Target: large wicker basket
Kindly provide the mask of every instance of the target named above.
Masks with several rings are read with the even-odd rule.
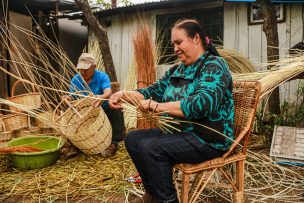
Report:
[[[14,114],[10,114],[3,116],[2,115],[2,120],[1,122],[3,126],[4,131],[12,131],[28,127],[29,125],[29,117],[27,115],[18,113],[12,113]]]
[[[112,128],[108,119],[105,113],[102,108],[92,108],[92,100],[87,98],[83,99],[79,100],[71,107],[60,116],[59,120],[61,133],[66,136],[72,143],[82,151],[87,154],[96,154],[100,153],[106,149],[111,143],[112,137]]]
[[[15,96],[15,91],[17,84],[18,84],[22,81],[18,80],[14,83],[14,84],[11,91],[11,97],[8,98],[9,101],[19,104],[23,105],[30,110],[33,109],[39,108],[41,104],[41,94],[38,92],[34,92],[35,89],[33,85],[32,87],[33,91],[32,93],[28,93]],[[9,107],[12,113],[13,112],[19,112],[23,111],[21,109],[16,107],[17,106],[10,105]]]

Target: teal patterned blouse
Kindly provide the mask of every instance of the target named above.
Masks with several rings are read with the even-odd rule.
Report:
[[[139,89],[137,91],[144,95],[145,99],[151,98],[156,101],[161,103],[173,101],[180,101],[180,107],[186,118],[173,118],[177,120],[185,120],[197,123],[202,125],[190,123],[185,123],[175,126],[185,132],[192,132],[195,137],[202,143],[206,143],[217,149],[228,150],[233,141],[234,105],[232,94],[232,78],[225,60],[221,57],[210,55],[207,50],[195,63],[187,67],[185,64],[178,64],[167,71],[163,77],[147,88]],[[206,126],[215,130],[211,130],[205,127]]]

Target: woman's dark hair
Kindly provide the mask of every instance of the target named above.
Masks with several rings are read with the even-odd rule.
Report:
[[[171,30],[176,29],[183,29],[190,38],[194,38],[195,34],[197,34],[200,36],[203,48],[207,51],[216,56],[220,56],[218,52],[212,43],[209,41],[207,36],[203,28],[197,20],[191,19],[180,19],[182,20],[178,20],[173,26]]]

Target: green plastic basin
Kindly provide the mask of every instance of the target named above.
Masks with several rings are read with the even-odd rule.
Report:
[[[64,142],[60,137],[48,136],[25,136],[27,137],[22,137],[14,139],[8,142],[8,146],[31,146],[44,151],[38,152],[15,152],[9,154],[11,161],[12,165],[18,168],[25,169],[31,169],[42,168],[54,164],[58,160],[60,153],[60,148],[63,146]]]

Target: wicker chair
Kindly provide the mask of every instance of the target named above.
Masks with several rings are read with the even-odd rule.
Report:
[[[186,163],[175,165],[175,169],[182,174],[181,189],[181,195],[179,195],[180,202],[185,203],[196,202],[201,193],[216,171],[223,174],[223,176],[226,181],[224,183],[210,184],[212,187],[232,188],[234,192],[233,195],[233,202],[244,202],[244,164],[246,157],[246,151],[251,130],[253,123],[260,94],[261,84],[255,81],[240,81],[234,83],[233,95],[235,104],[235,118],[234,127],[235,141],[229,150],[221,157],[217,158],[197,164],[186,164]],[[225,169],[232,164],[236,164],[234,172],[230,173]],[[195,175],[194,181],[190,181],[190,175]],[[175,179],[175,184],[178,185],[176,178]]]

